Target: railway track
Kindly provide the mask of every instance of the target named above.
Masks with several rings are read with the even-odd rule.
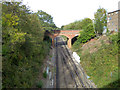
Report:
[[[65,44],[62,48],[61,46],[61,51],[60,49],[61,53],[65,59],[67,64],[65,65],[68,66],[69,69],[72,77],[73,78],[76,85],[76,88],[83,88],[81,87],[85,88],[85,86],[82,81],[77,70],[77,68],[73,60],[71,60],[73,59],[69,57],[71,56],[67,54],[70,52],[66,51],[67,48],[65,46]],[[63,40],[62,43],[64,44]],[[65,49],[63,48],[64,46],[65,48]],[[62,39],[61,38],[61,40],[62,40]]]
[[[74,68],[74,70],[79,79],[80,83],[81,83],[83,88],[96,88],[96,86],[92,83],[91,82],[91,81],[87,79],[86,75],[83,70],[83,69],[80,64],[77,64],[77,67],[74,60],[73,62],[73,58],[69,56],[71,56],[72,55],[67,48],[66,45],[63,45],[64,49],[63,47],[63,50],[60,51],[65,51],[63,52],[67,54],[64,54],[68,56],[66,57],[70,59],[67,60],[71,60],[72,65]],[[65,42],[61,39],[63,43]],[[78,69],[78,67],[79,67],[79,68]],[[82,77],[81,78],[81,76],[82,76]]]
[[[64,80],[65,82],[66,88],[68,88],[67,79],[66,80],[66,76],[65,72],[66,74],[65,69],[65,65],[63,61],[64,60],[61,60],[63,69]],[[64,59],[63,56],[62,59]]]
[[[57,45],[58,46],[57,49],[61,53],[61,57],[64,57],[61,60],[62,61],[62,66],[65,66],[67,68],[67,70],[69,70],[69,73],[71,77],[71,81],[69,83],[68,80],[65,79],[69,76],[65,76],[65,71],[63,67],[63,73],[64,73],[63,75],[64,75],[64,80],[66,85],[66,88],[69,88],[68,85],[71,81],[74,81],[74,88],[80,88],[83,87],[80,84],[78,77],[76,76],[76,73],[74,72],[74,69],[72,68],[73,66],[71,65],[71,62],[66,61],[66,57],[67,55],[65,53],[62,52],[63,50],[61,49],[62,48],[61,45],[60,45],[57,43]],[[58,38],[56,39],[56,42],[58,42]],[[59,37],[60,41],[62,40]],[[62,44],[64,43],[62,42]],[[60,48],[58,49],[58,48]],[[70,63],[68,64],[68,63]],[[60,50],[59,50],[60,49]],[[58,52],[57,52],[58,53]],[[66,56],[65,55],[66,55]],[[70,78],[69,79],[70,79]],[[62,82],[63,83],[63,82]],[[59,84],[60,84],[60,83]]]
[[[60,88],[59,83],[59,70],[58,57],[58,52],[57,48],[58,50],[57,43],[57,37],[56,39],[56,45],[55,43],[56,49],[56,88]]]
[[[59,52],[59,54],[61,58],[62,70],[63,68],[62,73],[64,74],[62,74],[64,78],[64,81],[66,88],[69,88],[69,84],[70,82],[74,82],[73,88],[93,88],[93,86],[88,83],[87,79],[81,66],[80,65],[80,69],[78,68],[72,58],[70,53],[67,48],[63,40],[59,37],[57,37],[56,40],[56,53],[58,56],[58,50]],[[57,55],[56,58],[56,87],[60,86],[60,84],[60,83],[64,83],[63,82],[57,82],[59,79],[58,80],[59,76],[59,68],[61,68],[57,65],[61,63],[58,63],[58,57]],[[70,72],[69,73],[71,78],[71,80],[69,80],[67,79],[68,75],[66,75],[66,70]],[[59,84],[59,85],[57,85],[57,83]],[[80,77],[83,76],[85,77]],[[61,42],[58,42],[59,41]]]
[[[61,53],[63,56],[63,60],[62,61],[65,66],[69,71],[69,73],[71,77],[74,82],[76,88],[78,88],[78,84],[76,83],[78,83],[75,76],[74,72],[72,68],[70,68],[70,64],[69,66],[67,61],[66,63],[66,60],[64,59],[66,59],[62,51]]]
[[[61,51],[61,45],[59,45],[58,41],[60,41],[60,38],[58,37],[58,38],[56,38],[56,46],[57,46],[56,51],[59,51],[59,52],[56,52],[57,53],[57,55],[59,54],[59,56],[58,55],[56,59],[58,59],[58,60],[56,60],[57,63],[56,63],[57,65],[56,65],[56,87],[60,86],[59,87],[61,87],[64,88],[65,87],[65,88],[76,88],[77,85],[75,79],[73,78],[73,75],[71,70],[70,67],[68,66],[64,57],[61,53],[60,51]],[[57,75],[60,75],[61,72],[60,72],[60,70],[62,71],[62,76],[57,76]],[[63,87],[62,84],[65,83],[66,86]],[[57,82],[59,80],[59,81],[62,81],[58,83],[59,85],[57,85]],[[63,79],[63,78],[60,77],[63,77],[64,76],[64,80],[63,81],[61,79]],[[59,69],[59,72],[57,68],[61,68]],[[60,67],[60,64],[62,64],[61,67]],[[61,78],[61,79],[58,79],[58,78]],[[63,69],[63,71],[61,69]],[[67,74],[66,72],[68,72]],[[59,74],[57,74],[58,72]],[[59,67],[58,64],[59,64]],[[57,78],[57,77],[59,77]],[[59,58],[58,58],[59,57]],[[58,60],[59,60],[59,61]],[[61,62],[60,61],[61,61]],[[74,82],[73,82],[74,81]]]

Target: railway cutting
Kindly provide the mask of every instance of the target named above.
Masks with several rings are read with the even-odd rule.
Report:
[[[96,87],[94,83],[87,79],[87,76],[84,71],[80,64],[78,64],[78,63],[74,58],[72,55],[71,51],[68,48],[65,42],[62,38],[62,37],[59,36],[55,38],[55,42],[56,56],[56,88],[96,88]]]

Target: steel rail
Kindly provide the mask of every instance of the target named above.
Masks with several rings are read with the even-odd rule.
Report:
[[[78,75],[79,79],[85,89],[86,86],[83,84],[83,82],[80,77],[79,75],[81,74],[78,72],[78,68],[76,67],[75,63],[72,58],[73,57],[68,57],[70,56],[71,56],[71,55],[66,46],[66,45],[63,46],[66,47],[62,50],[65,50],[67,53],[68,54],[67,57],[70,58],[70,59],[74,65],[76,74]],[[81,66],[82,65],[79,65],[83,75],[84,75],[85,79],[86,79],[85,82],[90,88],[96,87],[92,85],[87,82],[86,83],[87,78]],[[62,41],[65,45],[65,42],[63,40]],[[90,83],[91,83],[91,82],[90,81]],[[87,86],[87,88],[88,88],[88,87]]]

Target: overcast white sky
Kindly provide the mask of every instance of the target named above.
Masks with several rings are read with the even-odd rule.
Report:
[[[23,0],[23,3],[30,7],[30,11],[31,10],[35,12],[38,10],[42,10],[46,12],[52,16],[53,18],[54,23],[59,27],[62,27],[60,26],[68,24],[77,20],[79,20],[83,19],[87,17],[93,19],[94,19],[94,14],[97,10],[99,7],[99,6],[104,8],[109,12],[113,11],[118,9],[118,3],[120,0]]]

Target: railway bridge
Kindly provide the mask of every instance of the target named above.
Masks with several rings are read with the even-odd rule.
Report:
[[[52,30],[51,32],[47,31],[46,30],[46,34],[52,39],[52,45],[54,48],[54,38],[58,36],[63,35],[67,37],[68,39],[68,40],[67,44],[70,49],[71,47],[71,42],[72,38],[76,37],[77,36],[81,34],[79,32],[82,30]]]

